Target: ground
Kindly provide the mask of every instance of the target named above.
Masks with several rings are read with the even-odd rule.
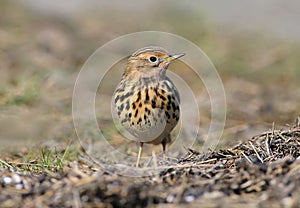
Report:
[[[0,9],[0,61],[1,65],[0,88],[0,173],[0,207],[128,207],[162,206],[241,207],[300,207],[299,177],[300,173],[299,156],[300,142],[299,111],[300,107],[299,64],[300,44],[295,41],[280,39],[259,31],[232,32],[229,28],[215,26],[201,14],[191,14],[183,11],[180,6],[164,7],[164,16],[159,15],[161,10],[156,9],[154,13],[143,12],[157,24],[147,25],[141,20],[131,21],[135,16],[119,8],[112,7],[98,12],[80,12],[75,15],[66,16],[39,12],[22,4],[12,1],[2,1]],[[96,164],[82,147],[77,137],[72,120],[72,94],[75,81],[80,69],[89,56],[99,47],[106,42],[127,33],[152,29],[166,31],[181,35],[197,44],[212,60],[223,82],[227,101],[227,115],[225,129],[216,150],[201,151],[203,129],[208,128],[210,123],[209,96],[202,83],[194,79],[194,74],[189,71],[182,71],[182,63],[174,64],[171,69],[189,82],[191,88],[199,100],[199,111],[201,116],[200,135],[194,145],[185,149],[182,155],[172,155],[173,159],[164,164],[158,163],[153,168],[128,169],[125,159],[120,161],[117,167],[111,166],[102,167]],[[121,76],[123,61],[114,66],[115,70],[105,81],[97,97],[97,117],[104,134],[115,148],[131,156],[136,156],[137,145],[123,138],[114,131],[107,111],[103,106],[110,103],[108,99]],[[148,174],[143,177],[125,177],[131,172]],[[95,132],[89,132],[93,140],[97,140]],[[116,14],[112,20],[110,14]],[[122,18],[126,13],[127,19]]]
[[[56,207],[141,207],[161,205],[182,206],[186,204],[204,207],[239,207],[243,205],[250,207],[300,207],[299,195],[300,164],[299,160],[300,152],[300,126],[295,126],[285,130],[272,130],[256,136],[232,148],[202,153],[189,149],[186,156],[170,165],[162,166],[156,168],[136,170],[137,171],[149,171],[149,175],[144,177],[124,176],[126,169],[122,172],[103,168],[80,160],[65,163],[63,169],[57,173],[49,170],[40,173],[24,172],[19,167],[24,165],[35,166],[34,162],[26,164],[2,161],[1,192],[0,200],[3,207],[43,207],[47,206]]]

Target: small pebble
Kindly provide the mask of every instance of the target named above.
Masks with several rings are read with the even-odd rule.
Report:
[[[187,195],[185,198],[186,203],[187,202],[191,202],[195,200],[195,196],[193,195]]]
[[[166,200],[168,203],[172,203],[174,201],[175,197],[175,196],[171,194],[167,196]]]
[[[7,185],[11,183],[12,182],[12,178],[7,176],[6,176],[2,178],[3,182]]]
[[[21,183],[21,178],[18,174],[14,174],[12,177],[12,178],[15,184],[16,183]]]
[[[87,195],[83,195],[81,198],[82,201],[84,202],[88,202],[89,198]]]
[[[19,183],[17,185],[16,183],[14,187],[19,190],[22,189],[23,189],[23,185]]]

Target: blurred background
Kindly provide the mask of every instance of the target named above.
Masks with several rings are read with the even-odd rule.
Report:
[[[224,84],[227,101],[227,118],[223,136],[219,147],[230,146],[251,137],[260,132],[272,129],[273,122],[277,130],[292,123],[300,113],[300,28],[299,24],[300,14],[300,4],[297,0],[291,1],[269,0],[262,2],[258,0],[240,3],[236,0],[223,2],[217,1],[135,1],[89,1],[79,0],[67,1],[25,0],[21,1],[9,0],[1,0],[0,6],[0,146],[13,148],[38,142],[46,142],[68,143],[76,140],[72,119],[72,94],[75,81],[79,71],[86,60],[98,47],[113,39],[125,34],[147,30],[163,31],[180,35],[198,45],[210,58],[215,65]],[[210,123],[209,113],[202,112],[203,126]]]

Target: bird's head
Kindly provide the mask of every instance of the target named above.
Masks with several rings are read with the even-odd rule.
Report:
[[[150,47],[145,47],[138,50],[130,56],[123,76],[133,75],[137,77],[149,77],[156,76],[160,77],[161,76],[165,76],[166,70],[168,66],[172,61],[181,57],[186,54],[181,53],[175,54],[171,54],[163,48],[155,46],[148,46]]]

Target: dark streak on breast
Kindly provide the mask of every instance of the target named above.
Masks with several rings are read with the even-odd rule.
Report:
[[[149,103],[149,98],[150,100],[149,96],[148,89],[147,87],[145,90],[145,101],[144,102],[145,104]]]
[[[134,117],[137,117],[138,113],[138,109],[136,109]]]

